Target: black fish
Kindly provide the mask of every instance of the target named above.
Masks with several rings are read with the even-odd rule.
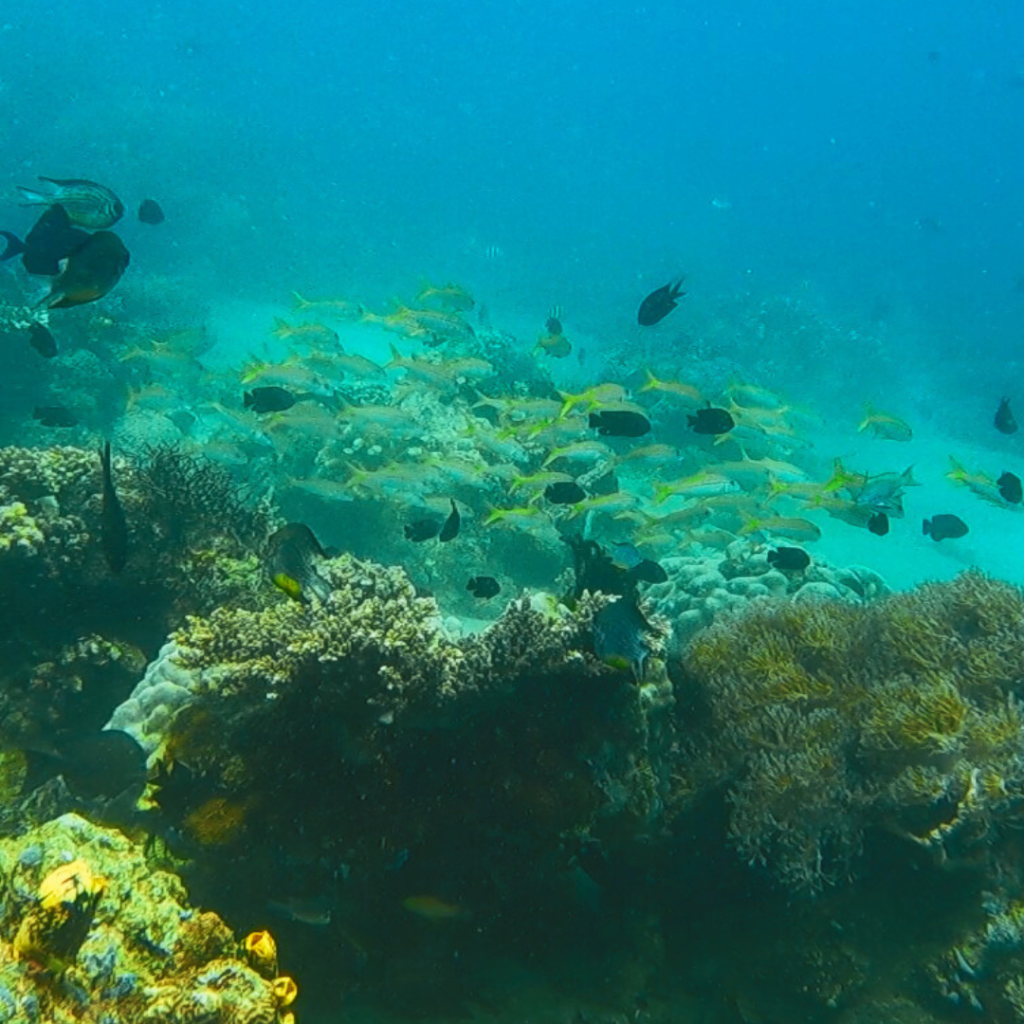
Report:
[[[867,527],[869,531],[878,536],[884,536],[889,532],[890,524],[888,515],[884,512],[879,511],[875,513],[868,521]]]
[[[575,504],[587,498],[587,492],[578,484],[574,481],[561,481],[547,485],[543,493],[546,499],[553,504],[560,505],[566,505]]]
[[[23,206],[48,206],[61,205],[65,207],[73,223],[89,229],[105,229],[110,227],[124,215],[124,204],[109,188],[86,179],[53,179],[40,176],[39,180],[55,187],[51,192],[45,193],[19,186],[19,190],[26,201]]]
[[[451,504],[451,511],[440,530],[438,537],[439,542],[444,543],[451,541],[458,535],[460,527],[461,519],[458,509],[454,500],[450,498]]]
[[[24,750],[27,770],[23,790],[28,794],[53,777],[62,776],[72,794],[81,799],[114,798],[129,788],[141,791],[147,780],[146,754],[136,740],[121,730],[103,730],[97,734],[39,748],[29,746]]]
[[[70,428],[78,425],[77,417],[69,410],[61,406],[48,406],[40,407],[36,406],[32,417],[46,427]]]
[[[589,413],[589,426],[597,430],[601,436],[631,437],[640,437],[651,431],[651,423],[643,414],[630,410],[607,410]]]
[[[266,552],[266,565],[272,580],[281,590],[296,600],[305,600],[310,593],[325,602],[331,593],[330,584],[318,573],[317,562],[327,556],[310,527],[300,523],[289,523],[276,531],[268,540]]]
[[[102,480],[101,543],[106,561],[112,573],[119,574],[125,567],[128,560],[128,529],[125,515],[115,490],[112,478],[111,446],[108,441],[100,451]]]
[[[965,536],[969,531],[969,527],[957,515],[947,514],[934,515],[931,519],[924,519],[922,525],[922,531],[924,535],[929,536],[936,542],[946,539],[955,539]]]
[[[51,332],[43,325],[39,323],[34,323],[29,326],[30,344],[41,356],[47,359],[54,358],[58,353],[57,344]]]
[[[140,222],[152,225],[157,225],[164,222],[165,218],[164,212],[158,203],[152,199],[145,199],[140,205],[138,212],[138,218]]]
[[[767,561],[775,568],[784,573],[804,571],[811,565],[811,556],[803,548],[788,546],[781,546],[767,553]]]
[[[652,629],[633,598],[621,597],[597,613],[593,620],[593,640],[595,653],[599,658],[615,668],[631,670],[636,681],[642,683],[646,660],[649,654],[649,647],[645,635]]]
[[[997,481],[999,492],[1005,501],[1012,504],[1020,504],[1024,498],[1024,490],[1021,479],[1014,474],[1007,471],[1004,471]]]
[[[28,273],[53,277],[60,272],[60,261],[66,259],[90,237],[88,233],[72,226],[68,213],[63,207],[56,205],[46,210],[27,234],[24,243],[10,232],[0,232],[8,242],[0,260],[7,260],[21,253],[23,265]]]
[[[243,404],[245,409],[250,409],[259,414],[284,411],[292,407],[297,399],[287,390],[278,386],[265,386],[255,388],[250,391],[243,393]]]
[[[108,231],[99,231],[91,236],[78,248],[71,253],[63,271],[53,284],[50,292],[38,305],[50,308],[65,308],[92,302],[105,296],[120,280],[130,261],[129,252],[116,234]]]
[[[701,409],[694,414],[687,416],[688,424],[695,433],[705,435],[718,435],[727,433],[735,427],[735,422],[732,416],[727,410],[709,406],[707,408]]]
[[[407,524],[403,528],[405,538],[415,543],[422,543],[437,536],[441,527],[441,522],[436,519],[420,519]]]
[[[500,591],[501,587],[497,580],[490,576],[477,576],[470,579],[467,583],[466,589],[472,593],[476,598],[483,600],[487,600],[496,596]]]
[[[677,307],[677,300],[686,294],[680,289],[684,279],[680,278],[676,284],[669,283],[648,295],[640,305],[637,318],[639,326],[651,326],[657,323]]]
[[[994,417],[994,424],[997,430],[1003,434],[1010,435],[1017,432],[1018,427],[1010,407],[1008,398],[1003,396]]]
[[[666,582],[669,578],[666,570],[657,562],[650,559],[643,559],[627,571],[627,576],[630,580],[655,584]]]

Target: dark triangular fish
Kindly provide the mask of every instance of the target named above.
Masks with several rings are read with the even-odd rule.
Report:
[[[589,425],[592,429],[596,429],[601,436],[630,437],[640,437],[651,431],[651,422],[641,413],[630,410],[605,410],[589,413]]]
[[[78,425],[78,420],[74,413],[62,406],[35,406],[32,417],[46,427],[70,428]]]
[[[699,410],[694,414],[686,416],[688,424],[695,433],[705,435],[719,435],[731,431],[735,426],[735,422],[731,414],[725,409],[711,407],[710,402],[707,407]]]
[[[438,535],[439,542],[444,543],[451,541],[457,536],[460,528],[461,518],[458,509],[454,500],[450,498],[451,504],[451,511],[444,523]]]
[[[130,255],[120,238],[114,232],[100,231],[91,236],[68,257],[68,261],[59,277],[54,281],[50,292],[38,305],[50,308],[67,308],[95,301],[103,297],[118,283],[130,263]]]
[[[593,622],[593,638],[595,654],[606,663],[618,668],[629,668],[637,682],[642,682],[646,660],[649,655],[649,647],[646,640],[646,634],[651,628],[635,601],[628,597],[621,597],[596,613]]]
[[[767,553],[766,559],[773,567],[785,573],[803,571],[811,565],[811,557],[804,549],[790,546],[781,546]]]
[[[405,538],[415,543],[422,543],[437,536],[441,526],[440,520],[434,519],[420,519],[404,525],[403,530]]]
[[[147,779],[146,755],[136,740],[121,730],[104,730],[96,734],[61,743],[52,748],[44,744],[39,747],[29,746],[24,751],[27,769],[23,792],[30,792],[57,775],[62,776],[72,794],[81,799],[114,798],[129,788],[141,790]]]
[[[868,521],[868,530],[878,536],[884,536],[889,532],[890,524],[888,515],[884,512],[878,511]]]
[[[66,210],[61,205],[53,205],[46,210],[27,234],[24,242],[9,232],[0,232],[7,243],[0,260],[5,260],[21,254],[23,264],[27,272],[38,275],[55,276],[60,272],[60,262],[66,259],[90,237],[88,233],[72,226]]]
[[[1003,499],[1011,504],[1021,504],[1024,499],[1024,487],[1020,478],[1016,475],[1005,470],[997,481],[999,492]]]
[[[677,300],[686,294],[680,289],[684,278],[680,278],[677,283],[669,283],[649,294],[640,305],[637,318],[639,326],[651,326],[657,323],[677,307]]]
[[[631,580],[653,584],[665,583],[668,579],[668,574],[662,565],[652,559],[644,559],[628,570],[627,575]]]
[[[587,492],[574,481],[558,481],[547,486],[544,491],[545,498],[553,504],[575,504],[587,498]]]
[[[102,480],[101,542],[105,559],[111,571],[117,574],[124,570],[128,560],[128,529],[125,515],[113,484],[112,474],[111,446],[108,441],[100,451]]]
[[[936,542],[948,539],[955,539],[965,536],[969,531],[968,525],[956,515],[950,514],[935,515],[930,519],[924,519],[922,523],[922,532],[925,536],[929,536]]]
[[[499,593],[501,588],[497,580],[490,576],[477,576],[470,579],[467,583],[466,589],[470,591],[476,598],[483,600],[491,599]]]
[[[322,601],[326,601],[332,592],[330,586],[317,570],[318,561],[327,556],[312,530],[303,523],[289,523],[275,532],[267,541],[266,562],[269,573],[275,585],[296,600],[302,600],[312,594]]]
[[[34,323],[29,326],[30,344],[43,358],[50,359],[56,357],[58,350],[56,342],[51,332],[43,325],[39,323]]]
[[[994,417],[994,424],[997,430],[1003,434],[1010,435],[1016,433],[1018,428],[1010,406],[1008,398],[1003,396]]]
[[[138,212],[138,218],[140,222],[152,225],[157,225],[164,222],[165,216],[159,204],[154,199],[145,199],[140,205]]]

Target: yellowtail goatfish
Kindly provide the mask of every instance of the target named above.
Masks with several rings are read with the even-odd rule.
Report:
[[[101,540],[105,560],[112,573],[119,574],[125,567],[128,560],[128,529],[125,515],[112,481],[111,445],[108,441],[100,452],[102,479]]]
[[[18,190],[24,199],[23,206],[47,206],[60,205],[66,210],[72,223],[88,229],[107,229],[123,217],[125,206],[112,190],[95,182],[83,179],[53,179],[40,176],[39,180],[53,187],[51,191],[45,192],[18,186]]]

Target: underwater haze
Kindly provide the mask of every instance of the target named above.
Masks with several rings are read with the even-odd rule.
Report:
[[[1024,148],[1024,8],[1019,3],[599,0],[297,0],[5,0],[0,17],[0,893],[0,1010],[0,1022],[239,1021],[272,1024],[522,1021],[531,1024],[940,1024],[964,1020],[1024,1023],[1024,591]],[[200,915],[159,871],[181,875]]]

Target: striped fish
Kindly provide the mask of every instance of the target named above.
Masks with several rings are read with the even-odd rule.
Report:
[[[47,206],[60,205],[66,210],[72,223],[89,229],[105,229],[110,227],[122,217],[125,211],[124,205],[114,192],[102,185],[83,179],[52,179],[40,176],[39,180],[51,186],[53,190],[45,192],[18,186],[18,190],[22,196],[24,206]]]

